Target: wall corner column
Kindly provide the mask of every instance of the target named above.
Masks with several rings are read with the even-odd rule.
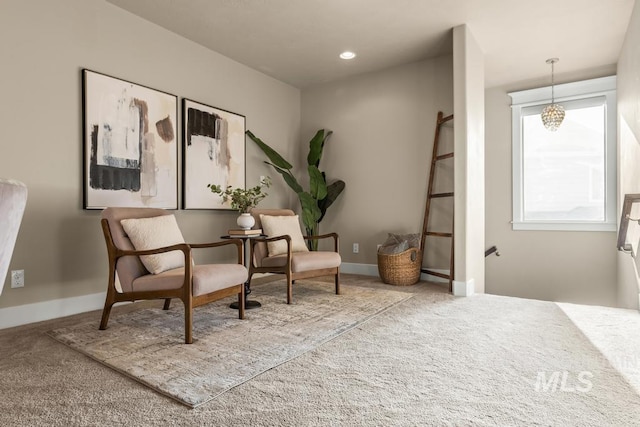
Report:
[[[454,109],[454,172],[455,176],[454,191],[455,197],[454,232],[455,258],[454,295],[465,296],[474,293],[484,293],[485,287],[484,279],[485,273],[484,257],[485,231],[484,120],[484,55],[480,47],[467,25],[461,25],[453,28]]]

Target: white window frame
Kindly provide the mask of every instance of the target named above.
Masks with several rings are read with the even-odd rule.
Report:
[[[512,197],[513,230],[550,230],[573,231],[616,231],[616,201],[617,197],[616,186],[617,149],[616,100],[616,76],[609,76],[600,78],[558,85],[554,85],[555,102],[559,103],[605,96],[605,219],[601,221],[539,220],[524,220],[523,161],[523,145],[522,122],[523,113],[536,106],[542,107],[551,102],[551,86],[546,87],[508,93],[512,100]]]

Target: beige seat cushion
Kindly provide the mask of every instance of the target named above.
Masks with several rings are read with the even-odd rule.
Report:
[[[292,252],[307,252],[308,250],[303,237],[301,231],[298,215],[276,216],[265,215],[261,214],[260,218],[263,230],[268,237],[274,237],[288,235],[291,237],[291,248]],[[270,257],[287,253],[287,244],[285,240],[281,240],[274,242],[268,242],[268,252]]]
[[[341,258],[338,252],[316,251],[309,251],[305,252],[292,253],[292,272],[299,272],[338,267],[341,265]],[[278,256],[263,258],[262,263],[262,267],[282,267],[286,265],[287,257],[286,255],[278,255]]]
[[[248,277],[248,273],[246,268],[239,264],[207,264],[193,266],[193,295],[196,296],[227,288],[231,286],[244,283]],[[147,275],[139,277],[133,281],[133,291],[139,291],[178,289],[182,285],[184,278],[184,268],[177,268],[155,275]]]

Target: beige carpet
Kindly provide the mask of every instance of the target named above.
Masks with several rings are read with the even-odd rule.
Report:
[[[96,320],[49,331],[50,336],[108,366],[190,407],[196,407],[268,370],[301,355],[338,336],[410,297],[410,295],[392,290],[375,290],[359,287],[346,287],[340,295],[335,295],[332,284],[311,281],[299,281],[295,287],[295,304],[287,305],[284,281],[257,288],[250,296],[262,303],[262,309],[246,311],[245,320],[238,320],[227,299],[197,308],[194,313],[194,344],[184,344],[184,313],[182,304],[177,300],[168,312],[155,307],[112,316],[107,331],[98,331]]]
[[[45,332],[89,321],[98,324],[100,311],[0,331],[0,426],[10,426],[310,426],[640,426],[640,396],[555,303],[489,295],[455,298],[437,285],[421,282],[408,288],[383,285],[378,278],[343,275],[344,289],[355,287],[402,292],[414,296],[337,337],[234,388],[193,410],[50,338]],[[541,371],[549,377],[555,372],[568,373],[567,387],[536,391],[536,379]],[[627,328],[620,338],[640,336],[636,325],[615,325],[617,317],[603,314],[599,328]],[[576,391],[576,376],[583,371],[592,372],[590,391]],[[161,303],[139,303],[114,308],[117,316]],[[276,282],[254,287],[259,292],[284,292]]]
[[[559,306],[580,329],[595,347],[600,351],[601,363],[610,364],[632,385],[636,392],[640,394],[640,313],[636,310],[606,307],[581,305],[565,303],[558,303]]]

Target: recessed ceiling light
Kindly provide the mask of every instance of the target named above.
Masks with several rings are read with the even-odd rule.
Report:
[[[349,51],[345,51],[340,54],[340,58],[345,59],[352,59],[356,57],[356,54],[353,52]]]

